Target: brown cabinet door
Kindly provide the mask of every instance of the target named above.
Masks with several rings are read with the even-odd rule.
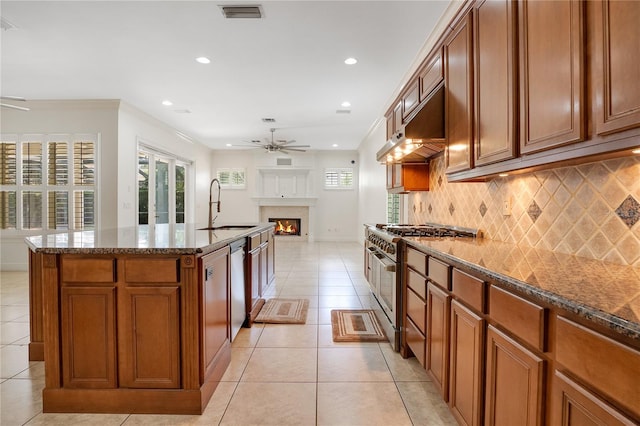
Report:
[[[251,322],[257,314],[257,306],[261,299],[262,295],[262,290],[260,284],[260,249],[258,248],[249,252],[248,260],[249,262],[248,271],[249,275],[247,282],[250,287],[246,293],[251,296],[247,298],[247,311]]]
[[[430,59],[428,59],[427,64],[421,72],[420,72],[418,77],[419,81],[420,94],[419,98],[420,102],[426,99],[433,90],[441,83],[444,78],[444,70],[443,63],[442,48],[438,48]]]
[[[419,103],[419,80],[417,79],[411,82],[406,92],[402,97],[403,123],[404,123],[407,117],[412,113]]]
[[[599,426],[603,425],[614,426],[620,426],[624,425],[629,426],[636,424],[631,420],[625,417],[614,408],[609,405],[598,398],[586,389],[573,381],[561,373],[556,371],[552,381],[551,391],[550,424],[561,426]]]
[[[274,282],[275,278],[275,240],[274,236],[272,232],[270,232],[269,237],[267,249],[267,282],[269,286]]]
[[[137,388],[179,388],[181,384],[180,379],[180,325],[179,286],[127,286],[120,289],[119,296],[119,317],[118,332],[119,354],[119,370],[120,387]]]
[[[64,286],[61,290],[61,340],[62,350],[61,354],[63,387],[68,388],[117,388],[116,355],[115,286],[69,287]]]
[[[446,157],[446,172],[450,173],[469,169],[473,167],[472,156],[473,121],[473,69],[472,46],[472,11],[458,23],[444,47],[445,77],[445,122],[447,142]]]
[[[482,384],[484,341],[484,320],[455,300],[451,302],[450,347],[449,403],[452,413],[460,425],[482,425]]]
[[[583,140],[585,124],[584,89],[584,18],[582,2],[566,0],[558,1],[534,1],[520,0],[518,5],[520,40],[520,153],[530,153]]]
[[[208,377],[211,371],[216,365],[215,360],[221,349],[230,344],[231,337],[230,320],[230,280],[229,271],[230,251],[229,246],[202,257],[202,316],[203,330],[202,328],[201,369],[204,377]]]
[[[393,110],[393,135],[395,135],[399,132],[402,127],[402,107],[403,103],[401,99],[396,105]]]
[[[426,351],[427,355],[426,364],[426,368],[433,378],[442,395],[445,402],[448,400],[448,372],[449,350],[449,334],[450,296],[430,282],[427,289],[427,346]]]
[[[541,425],[543,420],[544,374],[545,361],[490,325],[487,330],[485,416],[485,424],[491,426],[495,425],[502,426],[520,425],[525,426],[534,426]]]
[[[390,140],[393,136],[394,132],[393,113],[389,113],[386,117],[386,141]]]
[[[475,167],[516,157],[516,95],[517,91],[516,68],[516,4],[510,0],[480,1],[474,6],[474,36],[475,116]]]
[[[590,35],[595,47],[592,79],[596,98],[594,116],[596,134],[606,134],[640,126],[640,62],[638,58],[640,47],[640,1],[613,1],[603,0],[586,2],[594,18],[593,31]]]
[[[260,258],[259,262],[260,264],[259,281],[260,279],[261,297],[266,291],[269,283],[268,282],[267,266],[268,264],[268,257],[267,253],[268,247],[267,243],[265,243],[260,246]]]
[[[394,167],[393,163],[386,163],[386,187],[389,191],[389,189],[393,189],[393,179]]]

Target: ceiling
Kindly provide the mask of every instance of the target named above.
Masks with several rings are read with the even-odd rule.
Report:
[[[312,150],[356,149],[377,120],[381,117],[450,1],[283,1],[243,2],[239,4],[262,4],[263,19],[225,19],[219,6],[236,3],[231,1],[3,1],[0,10],[2,18],[17,27],[1,31],[1,95],[21,96],[30,100],[49,99],[121,99],[194,139],[214,149],[236,149],[252,140],[270,138],[269,128],[276,128],[275,139],[295,139],[298,144],[310,145]],[[199,56],[209,57],[212,62],[205,65],[194,61]],[[349,57],[358,58],[358,64],[348,66],[343,61]],[[274,118],[276,123],[264,123],[262,118]],[[174,105],[162,106],[162,100],[170,100]],[[345,101],[351,102],[351,107],[340,106]]]

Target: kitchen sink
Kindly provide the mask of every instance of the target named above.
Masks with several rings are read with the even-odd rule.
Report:
[[[249,229],[254,227],[257,225],[220,225],[222,226],[207,227],[203,228],[199,228],[198,230],[240,230]]]

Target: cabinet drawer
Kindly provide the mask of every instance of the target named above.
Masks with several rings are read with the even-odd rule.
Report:
[[[62,256],[62,282],[100,283],[115,282],[115,259],[111,258],[75,258]]]
[[[469,275],[459,270],[454,268],[452,274],[452,293],[459,298],[472,308],[478,312],[485,313],[485,282]]]
[[[449,290],[450,288],[450,266],[440,261],[430,257],[428,263],[428,276],[431,281],[443,288]]]
[[[248,237],[249,247],[249,251],[253,250],[259,247],[261,243],[261,235],[262,234],[259,233],[251,235]]]
[[[125,281],[129,283],[174,283],[179,282],[179,267],[180,263],[178,258],[159,259],[139,258],[134,259],[128,259],[124,260],[124,269]]]
[[[266,231],[262,231],[260,235],[261,239],[261,243],[264,243],[269,241],[269,237],[270,231],[268,230],[264,230]]]
[[[407,269],[408,273],[407,276],[407,286],[417,293],[422,299],[426,299],[426,287],[427,283],[425,278],[411,269]]]
[[[517,336],[522,340],[530,344],[541,351],[545,351],[545,328],[546,324],[545,315],[545,309],[495,286],[490,286],[489,293],[489,313],[491,318],[499,323]]]
[[[406,338],[407,344],[419,362],[424,368],[425,365],[425,337],[412,322],[408,317],[406,320]]]
[[[427,256],[423,253],[415,249],[408,247],[407,252],[407,265],[411,267],[416,271],[426,276]]]
[[[418,329],[424,334],[426,329],[426,307],[424,299],[420,298],[415,292],[410,289],[407,289],[407,314],[415,324]]]
[[[640,352],[615,341],[562,317],[557,317],[556,328],[556,361],[573,374],[599,391],[617,401],[640,417],[640,406],[637,399],[640,394]]]

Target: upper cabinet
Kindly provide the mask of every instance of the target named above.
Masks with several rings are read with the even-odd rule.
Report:
[[[638,56],[640,49],[640,1],[612,1],[604,0],[600,2],[587,2],[593,14],[593,40],[595,48],[593,74],[595,97],[594,121],[596,134],[602,135],[640,126],[640,61]]]
[[[519,9],[520,105],[520,152],[525,154],[584,140],[585,119],[584,90],[585,81],[584,48],[584,18],[583,3],[578,1],[521,1],[517,4]]]
[[[442,52],[442,47],[437,47],[431,57],[427,59],[426,63],[420,71],[418,75],[419,89],[419,98],[421,102],[428,98],[431,93],[444,79],[444,72]]]
[[[460,20],[452,33],[445,43],[444,48],[445,83],[445,125],[448,145],[446,151],[446,169],[448,173],[470,169],[473,165],[472,158],[473,116],[473,77],[472,40],[472,12],[470,12]]]
[[[475,119],[475,165],[479,166],[515,157],[516,153],[516,31],[516,4],[510,0],[485,0],[476,2],[474,9],[473,39],[474,43]]]

